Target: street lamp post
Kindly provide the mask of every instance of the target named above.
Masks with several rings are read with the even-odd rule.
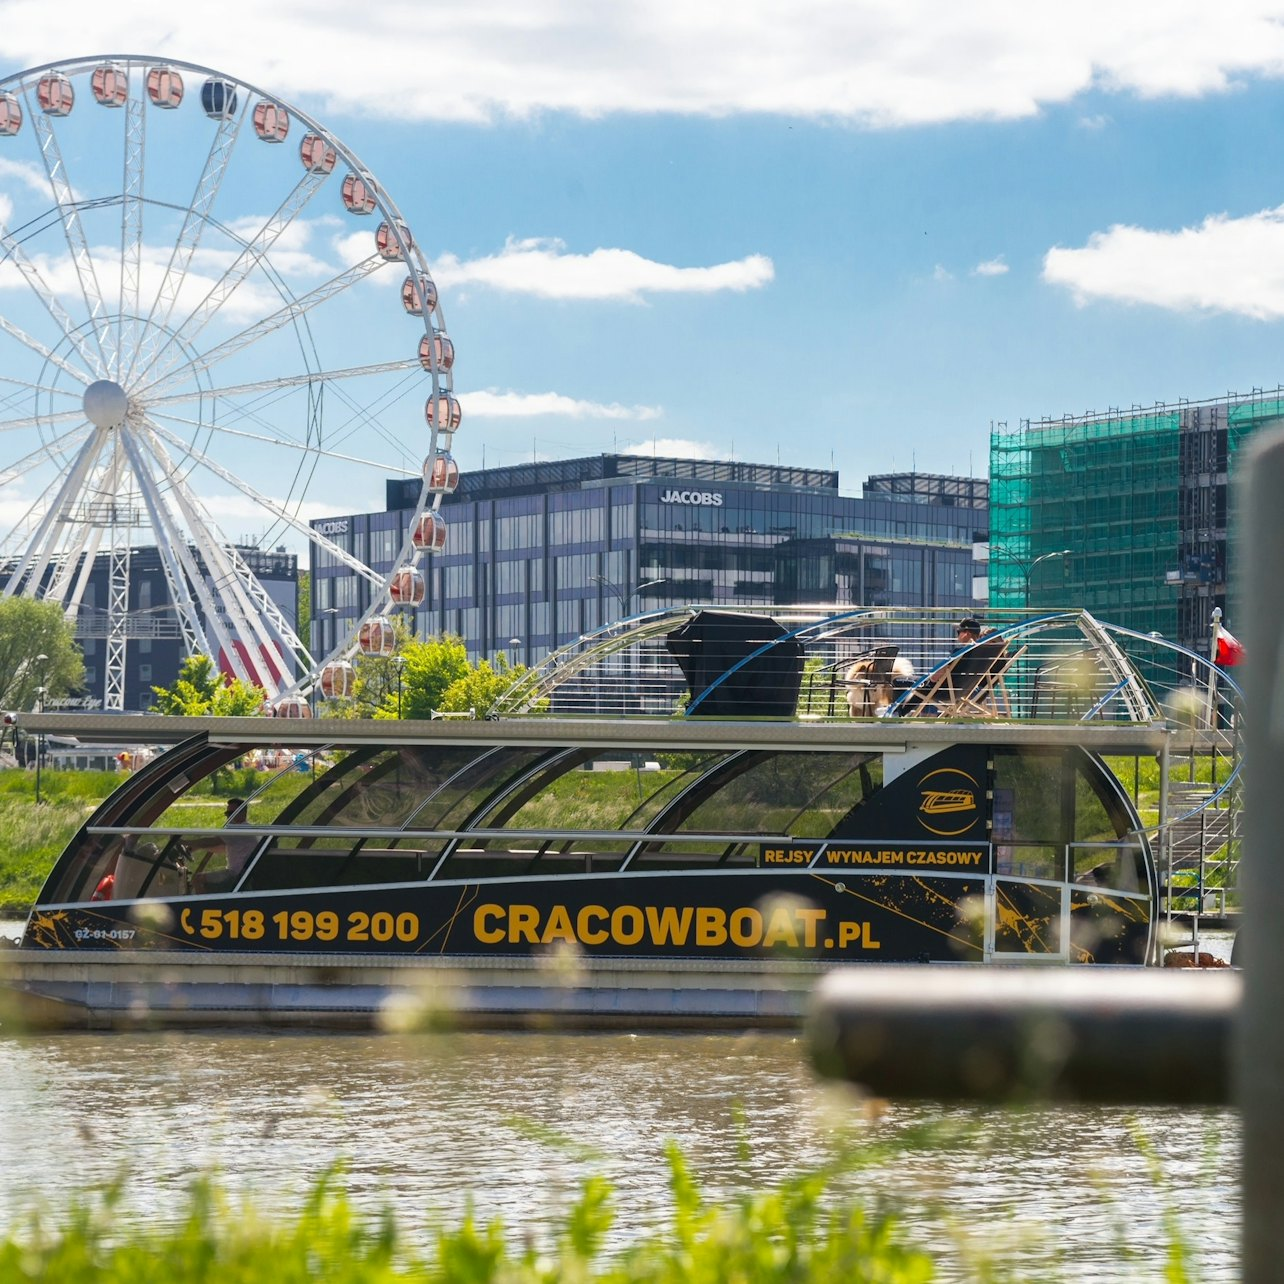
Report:
[[[406,661],[403,655],[398,654],[392,657],[392,662],[396,668],[397,680],[397,714],[399,721],[403,714],[403,672]]]
[[[41,802],[41,777],[44,746],[44,735],[42,730],[37,733],[36,744],[35,802],[38,806]],[[43,684],[36,688],[39,714],[44,712],[46,688]],[[38,660],[48,659],[44,656],[39,656]]]
[[[1033,571],[1042,563],[1052,559],[1068,557],[1074,550],[1068,549],[1055,550],[1041,555],[1029,561],[1022,559],[1003,546],[994,545],[991,550],[998,552],[1018,567],[1022,574],[1024,587],[1024,605],[1029,608]]]
[[[643,590],[666,582],[666,577],[656,578],[639,583],[631,590],[610,580],[605,575],[591,575],[590,580],[613,593],[619,600],[621,616],[628,614],[629,602]]]

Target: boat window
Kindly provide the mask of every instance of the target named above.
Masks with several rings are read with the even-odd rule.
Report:
[[[1020,877],[1047,878],[1140,893],[1147,887],[1142,844],[1131,827],[1135,823],[1120,786],[1100,760],[1077,748],[1065,749],[999,749],[994,754],[993,836],[996,847],[996,873]]]
[[[633,845],[632,840],[593,839],[555,840],[515,837],[465,841],[452,850],[437,875],[438,879],[476,880],[564,874],[610,873],[618,869]]]
[[[442,840],[390,840],[379,838],[362,839],[351,836],[335,836],[323,838],[282,838],[271,843],[259,856],[241,887],[245,891],[264,891],[334,886],[346,887],[420,881],[426,879],[439,858]]]
[[[418,829],[463,829],[475,824],[490,800],[498,791],[505,790],[545,759],[558,753],[548,749],[487,747],[484,751],[472,750],[472,759],[421,800],[423,804],[409,817],[408,826]]]
[[[714,752],[663,755],[664,763],[649,751],[612,751],[609,757],[585,752],[561,757],[531,779],[509,807],[501,805],[480,820],[481,827],[500,827],[524,831],[553,830],[591,830],[595,831],[643,829],[684,782],[726,759],[726,753]]]
[[[676,830],[817,838],[830,836],[840,821],[882,785],[882,765],[880,756],[861,753],[771,753],[755,756],[728,773],[715,792],[704,792],[680,821],[670,818],[669,827]]]
[[[674,871],[713,868],[751,868],[758,865],[759,841],[747,841],[740,833],[720,840],[675,839],[666,843],[650,844],[641,849],[629,867],[634,872],[661,870]]]
[[[1014,843],[1000,839],[996,846],[995,872],[1000,875],[1037,879],[1064,881],[1064,848],[1046,845]]]
[[[280,812],[280,824],[356,828],[400,828],[450,781],[485,752],[485,748],[410,746],[399,749],[361,749],[345,755],[311,785],[294,803]]]

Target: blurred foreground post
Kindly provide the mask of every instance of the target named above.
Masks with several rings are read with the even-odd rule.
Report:
[[[1278,868],[1284,836],[1284,677],[1280,653],[1284,629],[1284,434],[1273,431],[1253,443],[1240,466],[1242,525],[1240,595],[1245,611],[1246,770],[1248,797],[1242,870],[1244,991],[1235,1045],[1236,1095],[1243,1113],[1243,1177],[1244,1245],[1241,1277],[1250,1284],[1280,1279],[1280,1229],[1284,1224],[1284,1014],[1284,881]]]
[[[816,991],[808,1030],[811,1055],[820,1072],[860,1084],[876,1095],[893,1098],[992,1102],[1045,1101],[1179,1105],[1225,1104],[1230,1100],[1232,1028],[1242,980],[1238,972],[991,964],[976,967],[858,965],[828,973]]]

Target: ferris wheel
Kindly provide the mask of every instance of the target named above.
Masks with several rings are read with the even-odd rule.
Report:
[[[0,80],[0,593],[57,602],[83,638],[101,639],[103,707],[123,709],[127,647],[167,626],[189,654],[209,654],[225,673],[262,686],[276,713],[306,715],[308,693],[348,694],[352,650],[389,651],[394,633],[385,612],[424,599],[423,559],[446,546],[440,500],[459,483],[450,445],[461,418],[450,375],[454,359],[432,276],[412,232],[381,182],[325,126],[271,94],[194,63],[114,55],[48,64]],[[313,655],[255,571],[255,549],[306,547],[368,582],[349,640],[329,654]],[[335,541],[308,517],[353,510],[360,484],[400,475],[424,478],[417,507],[390,563]],[[131,598],[131,567],[144,547],[157,550],[169,599],[158,616]]]

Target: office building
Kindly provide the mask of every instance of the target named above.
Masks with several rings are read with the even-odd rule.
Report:
[[[986,481],[915,473],[870,477],[860,498],[841,495],[836,471],[744,463],[609,454],[466,473],[441,510],[447,524],[447,546],[427,563],[427,595],[412,621],[420,637],[446,631],[463,637],[474,660],[502,650],[518,661],[532,664],[552,649],[619,617],[662,606],[698,603],[730,607],[820,602],[859,605],[921,605],[973,610],[973,545],[988,529]],[[415,510],[419,481],[388,481],[385,511],[325,519],[320,525],[335,542],[374,569],[389,570]],[[368,607],[370,587],[328,554],[320,553],[313,562],[313,650],[327,654]]]
[[[1265,426],[1284,420],[1284,390],[1195,402],[1181,402],[1083,416],[1024,421],[1014,430],[998,424],[991,435],[991,530],[988,597],[992,608],[1082,606],[1108,621],[1147,633],[1153,631],[1201,652],[1208,649],[1213,608],[1221,608],[1232,628],[1238,612],[1233,596],[1231,558],[1234,518],[1232,482],[1238,455],[1247,440]]]

